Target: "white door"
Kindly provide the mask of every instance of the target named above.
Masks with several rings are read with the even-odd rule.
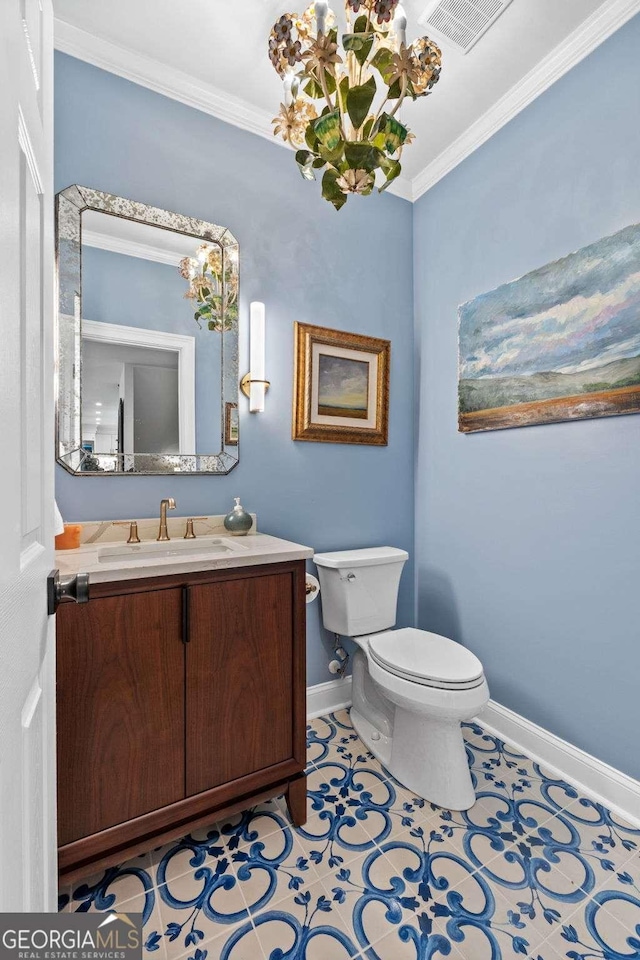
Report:
[[[53,357],[53,328],[52,67],[53,48],[51,0],[0,0],[0,911],[54,910],[56,906],[55,769],[55,659],[53,618],[47,617],[46,578],[53,565],[54,364]]]

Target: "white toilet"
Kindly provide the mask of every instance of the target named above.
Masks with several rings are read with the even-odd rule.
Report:
[[[361,739],[397,780],[419,796],[447,809],[467,810],[475,803],[475,795],[462,738],[461,721],[475,716],[490,698],[481,662],[472,652],[450,639],[412,627],[394,630],[399,583],[407,552],[390,546],[314,555],[320,579],[324,626],[331,632],[354,639],[360,648],[353,661],[352,722]]]

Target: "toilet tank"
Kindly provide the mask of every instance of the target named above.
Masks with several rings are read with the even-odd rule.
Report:
[[[348,637],[355,637],[392,628],[396,621],[397,598],[401,573],[408,556],[406,551],[392,547],[378,547],[319,554],[313,556],[319,575],[324,626],[332,632]]]

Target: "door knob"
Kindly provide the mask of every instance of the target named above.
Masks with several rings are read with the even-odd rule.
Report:
[[[73,601],[77,603],[87,603],[89,599],[89,584],[90,578],[88,573],[80,573],[73,575],[61,576],[59,570],[54,569],[47,578],[47,600],[48,614],[53,615],[62,601]]]

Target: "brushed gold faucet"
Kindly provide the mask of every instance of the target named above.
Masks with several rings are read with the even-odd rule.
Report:
[[[184,539],[196,539],[196,534],[194,530],[194,522],[199,521],[207,520],[209,517],[189,517],[186,522],[186,527],[184,537]]]
[[[127,544],[138,544],[141,542],[139,537],[137,521],[133,520],[129,521],[113,521],[111,525],[122,526],[129,526],[129,535],[127,540]]]
[[[161,500],[160,507],[160,520],[159,531],[157,541],[169,541],[170,539],[167,529],[167,520],[166,516],[167,510],[173,510],[177,507],[174,498],[166,498]]]

